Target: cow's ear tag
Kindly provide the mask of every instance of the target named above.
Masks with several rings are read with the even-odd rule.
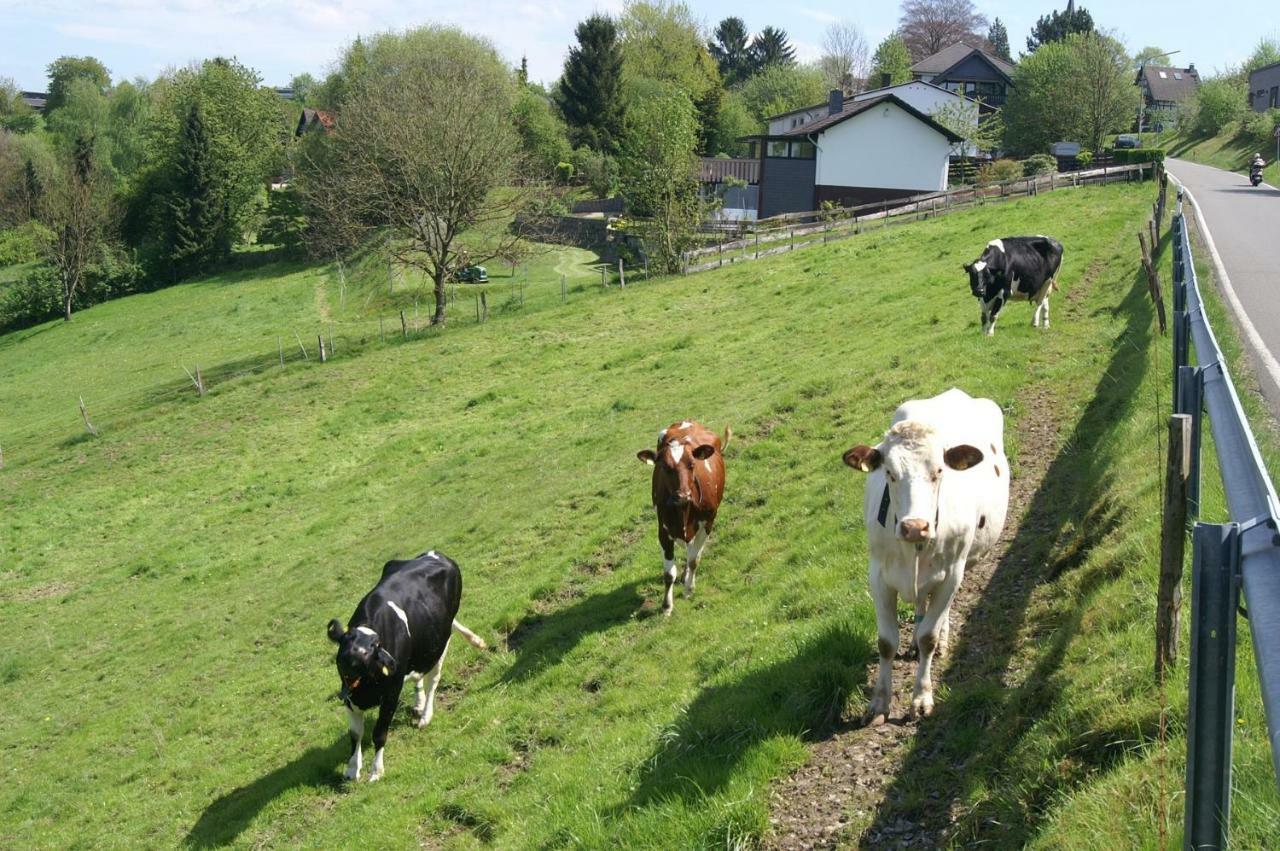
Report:
[[[389,671],[388,667],[384,665],[381,669],[383,675],[385,676],[389,676]]]

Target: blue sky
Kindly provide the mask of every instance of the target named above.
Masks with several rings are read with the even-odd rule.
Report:
[[[102,60],[117,78],[154,77],[166,68],[217,55],[233,55],[260,73],[268,84],[283,85],[296,73],[324,74],[342,48],[356,35],[432,22],[451,23],[489,38],[515,64],[527,54],[532,79],[549,82],[557,77],[576,22],[594,11],[619,12],[622,0],[452,0],[94,0],[0,0],[0,77],[12,77],[23,90],[44,90],[46,65],[60,55],[93,55]],[[1274,35],[1278,24],[1274,6],[1260,2],[1200,2],[1165,0],[1159,3],[1087,3],[1100,27],[1112,30],[1133,50],[1149,44],[1182,51],[1171,58],[1179,64],[1193,62],[1205,72],[1241,62],[1261,35]],[[856,24],[873,46],[897,24],[898,6],[894,3],[807,2],[768,3],[755,0],[690,3],[708,29],[725,15],[741,15],[753,31],[769,24],[787,29],[802,59],[817,58],[826,24],[843,19]],[[1046,3],[978,2],[979,11],[1006,22],[1015,57],[1036,17],[1054,8]]]

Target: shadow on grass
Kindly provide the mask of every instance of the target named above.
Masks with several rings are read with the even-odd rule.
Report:
[[[192,848],[213,848],[231,844],[270,802],[291,789],[301,787],[339,789],[342,784],[342,773],[334,766],[345,761],[349,751],[348,739],[345,734],[330,745],[313,747],[293,761],[248,784],[223,795],[207,807],[185,838],[185,846]]]
[[[640,590],[643,581],[635,580],[609,591],[584,597],[572,604],[547,613],[531,612],[523,617],[507,637],[507,645],[519,654],[517,661],[502,677],[503,682],[525,680],[558,663],[588,635],[605,631],[630,619],[650,616],[654,612],[643,608],[646,601]]]
[[[1110,361],[1084,412],[1053,460],[1024,514],[1018,535],[1000,561],[938,680],[951,690],[933,717],[920,724],[910,750],[861,842],[864,848],[893,845],[904,821],[912,826],[911,835],[929,848],[952,842],[1019,848],[1034,835],[1035,823],[1056,791],[1078,780],[1079,774],[1108,769],[1124,751],[1120,748],[1070,754],[1085,763],[1077,767],[1049,764],[1040,768],[1046,775],[1021,776],[1014,760],[1019,743],[1058,702],[1062,687],[1055,677],[1095,593],[1121,576],[1122,565],[1100,564],[1081,577],[1073,596],[1055,608],[1052,628],[1052,636],[1039,647],[1031,672],[1011,668],[1017,637],[1026,628],[1027,606],[1036,587],[1084,564],[1091,550],[1124,522],[1125,507],[1103,499],[1116,475],[1124,475],[1109,448],[1135,405],[1151,403],[1136,397],[1148,365],[1152,322],[1144,278],[1139,272],[1120,308],[1128,323],[1114,343]],[[947,823],[953,807],[966,805],[970,792],[989,789],[975,810],[965,812],[954,832]]]
[[[841,623],[832,625],[802,646],[794,655],[728,683],[704,689],[681,716],[675,726],[660,735],[660,743],[646,763],[638,786],[625,809],[658,805],[673,799],[695,802],[718,794],[733,780],[756,745],[778,736],[799,736],[808,742],[823,739],[835,731],[849,695],[861,685],[874,641],[869,633],[860,634],[849,624]]]

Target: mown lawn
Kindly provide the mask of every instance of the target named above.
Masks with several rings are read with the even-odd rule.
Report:
[[[859,712],[874,628],[857,514],[862,482],[838,461],[847,446],[876,437],[899,401],[958,386],[1006,405],[1012,456],[1029,392],[1057,394],[1069,445],[1093,445],[1090,429],[1129,436],[1135,454],[1100,454],[1085,471],[1036,497],[1055,525],[1046,557],[1096,558],[1094,591],[1073,591],[1077,622],[1043,621],[1044,641],[1061,643],[1054,675],[1065,687],[1035,695],[1057,726],[1002,727],[960,745],[976,761],[963,795],[975,807],[999,795],[1001,818],[1047,843],[1078,797],[1123,780],[1133,823],[1098,822],[1093,843],[1152,839],[1149,648],[1155,568],[1149,547],[1158,503],[1154,440],[1154,399],[1105,391],[1149,387],[1149,311],[1136,288],[1133,237],[1153,194],[1150,185],[1057,192],[697,276],[602,292],[586,285],[563,306],[555,297],[395,344],[365,344],[327,364],[294,363],[214,383],[209,396],[162,392],[197,338],[211,369],[273,352],[281,317],[310,322],[339,299],[334,276],[299,267],[195,284],[95,308],[74,321],[0,338],[0,593],[8,614],[0,645],[0,678],[9,697],[0,742],[8,782],[0,789],[0,843],[49,847],[162,846],[694,847],[750,844],[767,831],[768,785],[805,759],[805,744],[843,711]],[[419,732],[398,718],[387,751],[387,777],[377,785],[341,783],[346,746],[325,622],[346,617],[387,560],[434,547],[464,567],[463,621],[500,648],[483,655],[460,643],[448,656],[433,726]],[[693,601],[678,600],[673,618],[656,617],[660,567],[648,499],[648,470],[633,458],[660,426],[687,416],[733,431],[726,498]],[[1052,233],[1067,246],[1062,289],[1090,286],[1077,319],[1037,333],[1025,304],[1012,307],[994,338],[983,338],[961,269],[993,235]],[[1133,751],[1079,750],[1099,705],[1113,707],[1114,726],[1139,718]],[[120,404],[88,440],[62,396],[97,389]],[[1113,458],[1133,472],[1134,485],[1115,491],[1104,467]],[[1135,543],[1116,542],[1111,515],[1127,509]],[[1011,719],[1020,692],[995,697]],[[1048,769],[1069,756],[1078,767],[1061,776]]]

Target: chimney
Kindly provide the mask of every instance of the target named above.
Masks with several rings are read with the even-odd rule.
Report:
[[[880,88],[888,88],[891,84],[891,73],[882,73],[880,76]]]
[[[829,95],[829,115],[835,115],[840,113],[843,109],[844,94],[842,90],[838,89],[831,89]]]

